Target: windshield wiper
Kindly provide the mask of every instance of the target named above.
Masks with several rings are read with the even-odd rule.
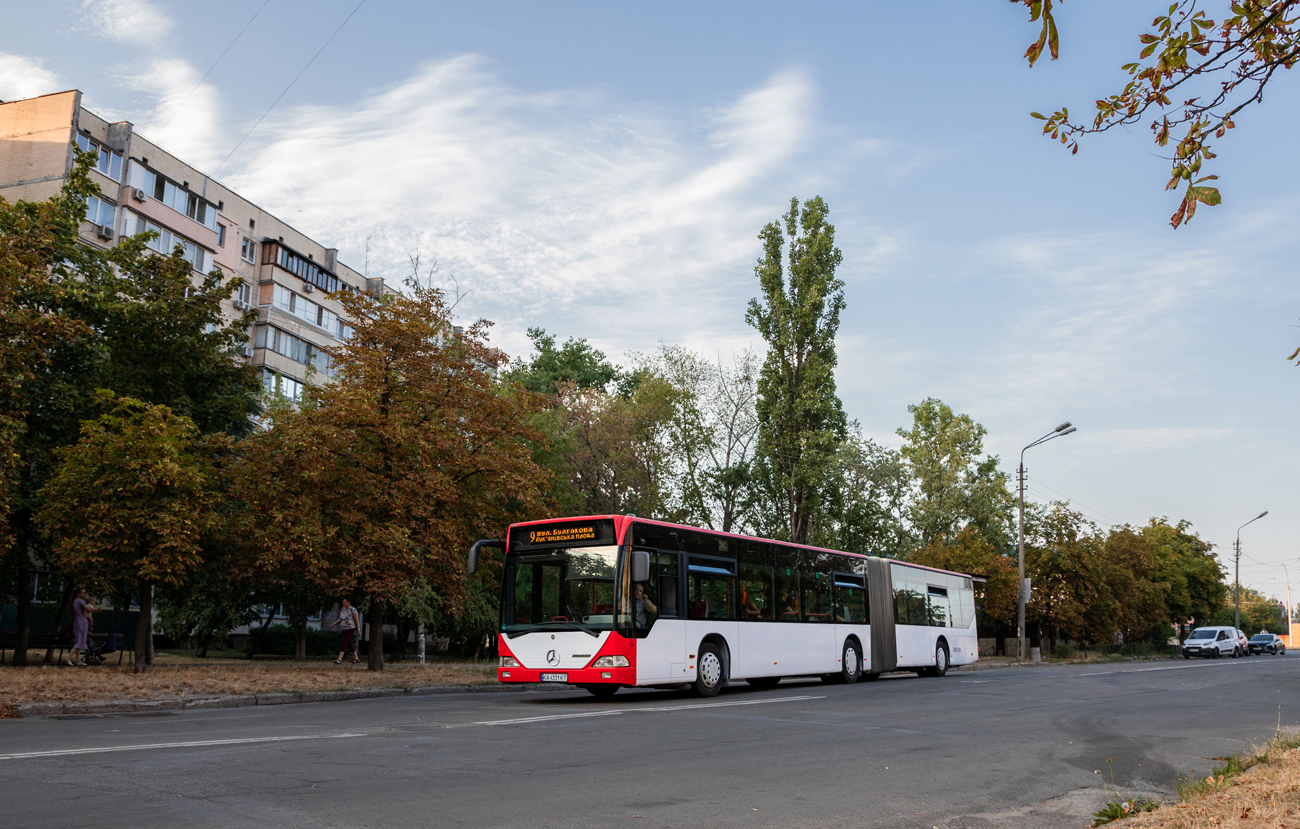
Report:
[[[596,630],[576,621],[549,621],[551,622],[538,623],[536,627],[533,627],[526,630],[506,631],[505,634],[509,640],[524,634],[550,629],[550,625],[566,625],[571,627],[571,629],[580,630],[595,638],[599,638],[600,633]]]

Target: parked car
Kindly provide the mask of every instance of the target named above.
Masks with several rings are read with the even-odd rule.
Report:
[[[1194,656],[1217,658],[1221,656],[1235,656],[1239,654],[1240,644],[1235,627],[1202,627],[1194,630],[1183,643],[1182,652],[1185,659]]]
[[[1239,652],[1233,655],[1249,656],[1251,653],[1249,647],[1249,637],[1240,629],[1235,629],[1238,639]]]
[[[1275,655],[1284,655],[1286,651],[1285,643],[1280,636],[1269,633],[1262,633],[1256,635],[1249,640],[1248,646],[1250,653],[1267,653]]]

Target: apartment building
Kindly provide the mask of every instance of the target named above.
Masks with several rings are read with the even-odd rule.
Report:
[[[118,238],[152,230],[159,234],[150,247],[169,255],[178,244],[194,267],[196,280],[215,266],[225,273],[241,275],[246,283],[223,309],[232,319],[255,307],[257,315],[244,356],[258,369],[266,387],[292,400],[299,399],[307,383],[326,381],[332,371],[330,355],[334,346],[352,334],[339,302],[325,294],[348,290],[378,294],[386,290],[382,279],[369,279],[338,261],[337,250],[319,243],[138,134],[129,122],[110,123],[81,106],[81,92],[74,90],[0,104],[0,196],[8,201],[47,199],[59,191],[74,162],[73,145],[98,152],[98,164],[92,175],[102,194],[90,200],[80,234],[87,245],[112,246]]]

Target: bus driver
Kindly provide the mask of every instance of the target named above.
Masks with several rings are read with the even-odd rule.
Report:
[[[658,612],[657,607],[645,593],[644,583],[637,582],[635,586],[634,607],[635,623],[638,628],[644,628],[649,626],[651,613],[657,616]]]

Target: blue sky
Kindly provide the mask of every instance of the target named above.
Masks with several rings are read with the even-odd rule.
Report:
[[[1029,69],[1020,55],[1036,34],[1023,8],[1006,2],[762,4],[435,3],[368,0],[220,171],[219,177],[321,241],[336,243],[345,262],[397,280],[416,250],[459,286],[463,314],[495,320],[494,340],[513,355],[525,350],[528,325],[588,339],[615,358],[668,341],[721,357],[761,342],[743,322],[745,302],[756,293],[757,232],[795,197],[824,196],[837,226],[848,305],[839,337],[841,396],[869,435],[894,446],[909,403],[936,396],[989,428],[988,448],[1013,470],[1020,448],[1067,418],[1081,431],[1030,452],[1031,498],[1065,498],[1101,525],[1185,518],[1227,558],[1238,526],[1267,508],[1271,514],[1243,531],[1242,582],[1282,597],[1285,562],[1300,580],[1294,416],[1300,371],[1283,359],[1300,341],[1300,292],[1295,279],[1300,202],[1286,185],[1300,92],[1287,76],[1219,147],[1224,203],[1176,232],[1166,224],[1177,200],[1162,190],[1168,171],[1143,127],[1087,141],[1076,157],[1041,137],[1028,112],[1068,105],[1078,113],[1117,86],[1138,34],[1164,4],[1142,0],[1072,2],[1061,5],[1062,60]],[[155,0],[0,0],[0,99],[79,87],[87,108],[123,120],[198,167],[215,170],[356,6],[356,0],[232,0],[220,5]]]

